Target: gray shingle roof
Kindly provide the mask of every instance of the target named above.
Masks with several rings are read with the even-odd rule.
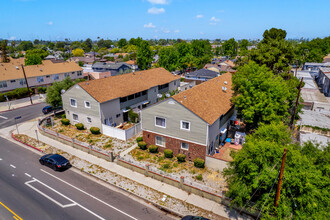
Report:
[[[217,77],[218,75],[218,73],[217,72],[205,69],[202,69],[195,71],[191,73],[187,73],[186,76],[187,77],[200,77],[207,78],[211,79]]]
[[[92,68],[102,68],[110,70],[118,70],[120,67],[125,66],[128,68],[130,68],[130,66],[123,62],[117,63],[109,63],[101,62],[97,62],[92,65]]]

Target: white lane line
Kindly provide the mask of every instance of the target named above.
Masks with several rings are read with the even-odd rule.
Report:
[[[25,182],[25,184],[34,190],[42,195],[56,204],[61,207],[64,208],[75,206],[77,205],[78,206],[90,213],[96,217],[102,220],[106,220],[105,219],[95,213],[83,206],[77,203],[71,199],[44,183],[35,178],[33,178],[33,180]],[[63,197],[71,202],[70,204],[64,205],[54,199],[43,192],[33,186],[29,184],[33,182],[37,182],[41,184],[59,195]]]
[[[31,177],[31,175],[27,173],[25,173],[26,176]]]
[[[0,118],[2,118],[6,120],[9,119],[7,117],[3,116],[0,115]]]
[[[71,184],[65,181],[50,173],[42,169],[39,169],[43,172],[49,175],[66,184],[83,193],[98,201],[111,208],[131,218],[132,219],[137,220],[139,220],[121,210],[105,202],[90,194]]]
[[[13,168],[15,168],[17,167],[11,164],[9,165]]]
[[[3,158],[0,158],[0,162],[2,159]]]

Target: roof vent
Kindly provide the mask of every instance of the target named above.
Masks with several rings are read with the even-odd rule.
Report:
[[[222,90],[225,91],[228,89],[224,86],[222,86]]]
[[[14,67],[18,70],[19,70],[19,67],[17,66]]]
[[[227,81],[224,81],[224,84],[227,85]]]
[[[88,81],[86,84],[87,85],[89,85]]]
[[[42,71],[41,67],[40,70],[41,71]]]
[[[186,96],[184,96],[184,99],[186,99]]]

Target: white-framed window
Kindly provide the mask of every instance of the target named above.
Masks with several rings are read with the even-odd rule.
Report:
[[[165,147],[165,137],[159,136],[155,136],[155,144],[162,147]]]
[[[54,76],[53,74],[53,80],[58,80],[59,78],[59,74],[55,74]]]
[[[180,123],[180,127],[183,131],[184,130],[190,131],[190,122],[181,120]]]
[[[39,83],[44,82],[43,76],[37,76],[37,82]]]
[[[181,149],[188,150],[189,148],[189,144],[184,142],[181,142]]]
[[[116,118],[119,118],[121,115],[122,114],[118,114],[117,113]]]
[[[76,114],[72,114],[73,118],[73,120],[78,122],[79,120],[78,115]]]
[[[0,88],[6,88],[7,86],[7,82],[5,81],[0,81]]]
[[[74,99],[70,98],[70,105],[73,107],[77,107],[77,103],[76,99]]]
[[[155,126],[160,127],[166,128],[166,119],[161,117],[157,117],[156,115],[155,120]]]
[[[85,103],[85,107],[87,108],[91,108],[90,102],[88,101],[83,102]]]
[[[92,123],[92,119],[89,117],[87,117],[87,121],[88,123]]]
[[[11,83],[15,83],[17,81],[15,80],[10,80]]]
[[[77,74],[77,76],[81,76],[82,75],[82,71],[79,71]]]
[[[70,74],[68,73],[64,73],[64,77],[68,77],[69,76],[70,78]]]

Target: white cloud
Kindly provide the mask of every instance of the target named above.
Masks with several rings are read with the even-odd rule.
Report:
[[[216,25],[218,23],[212,22],[208,23],[211,25]]]
[[[144,24],[144,28],[156,28],[155,24],[154,26],[151,22],[147,24]]]
[[[161,31],[163,31],[163,33],[170,33],[170,30],[166,29],[165,29]]]
[[[152,4],[162,4],[160,5],[168,4],[168,1],[166,0],[146,0]]]
[[[53,23],[54,22],[50,21],[47,23],[49,26],[53,25]]]
[[[199,33],[202,35],[204,35],[204,33],[202,32]]]
[[[175,30],[174,33],[179,33],[181,31],[179,30]]]
[[[14,36],[12,36],[8,39],[11,40],[15,40],[17,38]]]
[[[195,17],[198,18],[203,18],[203,15],[201,14],[199,14]]]
[[[151,14],[158,14],[166,12],[165,11],[165,9],[163,8],[157,8],[153,7],[149,9],[148,8],[148,13]]]
[[[221,20],[214,17],[213,17],[209,20],[215,22],[219,22]]]

